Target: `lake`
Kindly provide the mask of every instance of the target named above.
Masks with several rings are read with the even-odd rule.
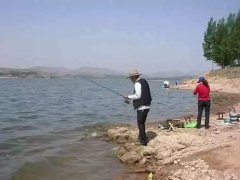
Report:
[[[112,179],[125,171],[126,167],[122,164],[114,157],[113,150],[117,145],[107,142],[99,135],[99,127],[103,127],[108,125],[126,123],[136,125],[136,113],[131,105],[124,104],[121,97],[99,86],[84,79],[77,79],[0,79],[1,88],[0,89],[0,180],[10,179],[29,180],[44,179],[55,180],[64,179],[77,180],[81,179],[86,180],[103,180]],[[148,122],[153,121],[159,121],[178,116],[191,113],[196,114],[197,107],[196,98],[192,95],[191,91],[172,89],[166,89],[162,88],[162,82],[166,79],[157,81],[149,80],[153,100],[148,118]],[[133,84],[127,79],[93,79],[92,80],[124,95],[129,94],[133,92]]]

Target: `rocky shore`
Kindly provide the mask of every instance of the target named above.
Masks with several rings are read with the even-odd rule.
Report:
[[[214,113],[220,110],[226,112],[223,117],[228,117],[228,109],[234,105],[236,112],[240,113],[240,100],[239,95],[235,94],[220,93],[216,93],[214,98],[213,109],[210,119],[210,129],[206,130],[204,127],[200,129],[191,128],[177,128],[173,131],[169,131],[168,129],[162,129],[158,127],[158,122],[149,124],[147,126],[147,134],[149,141],[148,146],[135,145],[137,139],[138,129],[128,125],[109,129],[107,133],[109,140],[114,142],[118,145],[114,150],[115,155],[123,163],[129,166],[129,172],[115,179],[139,179],[137,180],[147,179],[149,173],[153,173],[153,179],[168,180],[235,180],[240,179],[240,146],[237,145],[240,141],[240,123],[224,123],[224,120],[218,120],[218,116]],[[238,88],[236,86],[231,93],[236,93]]]

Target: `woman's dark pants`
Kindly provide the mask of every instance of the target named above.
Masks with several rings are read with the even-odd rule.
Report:
[[[150,109],[145,109],[143,110],[137,110],[137,121],[139,132],[138,140],[139,138],[139,140],[142,145],[147,145],[147,138],[145,130],[145,124],[146,120],[149,110]]]
[[[205,109],[205,128],[207,129],[209,128],[209,124],[210,108],[210,104],[211,106],[210,100],[202,101],[204,100],[199,100],[198,103],[198,109],[197,124],[197,128],[200,128],[201,126],[201,121],[203,109]]]

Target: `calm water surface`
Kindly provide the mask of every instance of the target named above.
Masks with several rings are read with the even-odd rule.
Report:
[[[5,180],[9,179],[30,180],[45,179],[54,180],[62,179],[77,180],[81,179],[86,180],[103,180],[112,179],[125,171],[125,167],[113,156],[112,150],[116,145],[110,143],[106,143],[103,138],[98,136],[98,128],[107,124],[126,123],[135,124],[135,113],[131,105],[127,105],[123,103],[121,97],[83,79],[54,79],[48,80],[36,79],[32,80],[28,79],[0,79],[0,179]],[[162,81],[149,81],[152,93],[153,100],[150,113],[148,119],[152,121],[157,121],[169,118],[183,115],[187,113],[192,113],[196,111],[196,101],[190,91],[177,90],[171,89],[162,89]],[[93,79],[104,85],[125,95],[132,92],[133,85],[126,79]]]

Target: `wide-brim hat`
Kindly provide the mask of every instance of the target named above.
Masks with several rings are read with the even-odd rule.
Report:
[[[128,74],[128,78],[136,76],[138,76],[143,75],[139,73],[137,69],[133,69],[131,70],[130,70]]]
[[[200,76],[197,83],[203,82],[205,79],[205,77],[204,76]]]

